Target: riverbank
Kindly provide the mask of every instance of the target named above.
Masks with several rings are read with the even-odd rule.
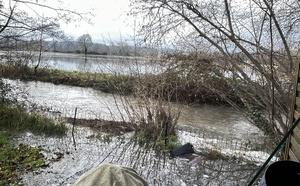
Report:
[[[169,73],[163,74],[147,74],[135,76],[118,74],[116,75],[103,73],[75,72],[52,69],[47,69],[43,68],[35,70],[32,68],[23,68],[12,66],[0,65],[1,72],[0,76],[4,78],[14,79],[18,79],[26,81],[39,81],[72,86],[87,87],[102,91],[106,93],[115,93],[123,95],[127,95],[134,94],[136,90],[142,87],[147,94],[157,97],[158,92],[164,96],[166,100],[186,103],[191,104],[205,103],[206,104],[219,104],[228,105],[228,99],[233,103],[242,104],[242,102],[237,95],[226,86],[226,82],[219,79],[211,78],[205,80],[206,84],[210,84],[212,86],[219,86],[219,88],[224,90],[224,94],[226,94],[226,100],[218,94],[209,90],[204,86],[200,84],[193,84],[193,82],[188,82],[183,78],[178,77],[176,74]]]
[[[14,79],[18,79],[26,81],[36,81],[49,82],[54,84],[58,84],[83,87],[88,87],[105,92],[110,93],[118,93],[121,89],[123,94],[128,94],[132,93],[134,81],[133,77],[126,75],[120,75],[116,76],[108,74],[104,74],[81,72],[75,72],[59,70],[51,69],[37,69],[36,71],[32,68],[22,68],[14,66],[9,66],[4,65],[0,66],[1,72],[1,76],[4,78]]]

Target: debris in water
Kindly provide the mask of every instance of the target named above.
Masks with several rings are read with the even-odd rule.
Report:
[[[170,150],[170,155],[172,158],[183,155],[191,153],[195,153],[194,149],[192,144],[188,143],[186,144],[171,151]]]

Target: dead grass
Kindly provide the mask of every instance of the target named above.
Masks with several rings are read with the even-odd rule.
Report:
[[[78,125],[81,126],[92,128],[91,129],[107,133],[115,135],[119,135],[127,132],[131,132],[136,130],[137,126],[131,123],[120,121],[112,121],[97,119],[76,119],[75,121],[75,125],[78,126]],[[68,123],[73,124],[74,120],[74,118],[67,117],[66,119]]]

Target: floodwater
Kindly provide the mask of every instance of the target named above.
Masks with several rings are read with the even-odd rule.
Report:
[[[51,185],[56,186],[72,185],[80,175],[92,168],[105,162],[109,162],[133,168],[151,185],[188,185],[207,185],[211,186],[218,185],[246,185],[258,168],[256,164],[249,164],[249,162],[262,163],[269,155],[257,147],[263,145],[265,138],[260,130],[252,125],[243,118],[240,113],[231,108],[223,106],[213,106],[207,105],[189,106],[174,103],[170,106],[175,112],[181,110],[181,115],[179,119],[177,133],[182,144],[190,142],[198,153],[205,149],[215,149],[233,158],[229,160],[204,160],[192,164],[189,159],[183,158],[170,159],[168,152],[157,153],[152,149],[141,147],[131,139],[132,133],[125,134],[120,136],[113,136],[82,127],[76,127],[73,141],[71,129],[66,136],[61,138],[41,136],[36,136],[30,133],[26,133],[15,139],[16,144],[22,143],[43,147],[45,156],[49,159],[50,166],[24,175],[23,180],[23,185]],[[26,82],[6,79],[5,81],[15,87],[11,93],[27,106],[44,109],[44,111],[51,112],[57,115],[71,117],[75,116],[75,108],[77,108],[77,118],[97,118],[119,120],[124,116],[124,108],[119,97],[88,88],[75,87],[41,82]],[[129,97],[133,104],[137,102]],[[246,159],[240,161],[239,156]],[[247,145],[251,143],[256,146]]]
[[[15,139],[17,143],[20,142],[36,146],[42,145],[45,155],[48,159],[52,160],[49,167],[25,174],[22,181],[24,185],[37,186],[43,185],[62,186],[72,185],[83,173],[103,163],[112,163],[133,168],[142,177],[148,182],[150,186],[175,186],[206,185],[210,186],[225,185],[223,186],[241,185],[245,185],[251,178],[253,174],[257,170],[257,166],[238,159],[226,160],[201,160],[196,163],[191,162],[188,158],[169,158],[168,152],[157,153],[152,149],[141,147],[131,140],[131,133],[116,137],[110,137],[109,142],[102,137],[106,134],[100,133],[92,135],[94,133],[86,128],[77,127],[75,134],[75,138],[76,148],[74,145],[70,131],[67,136],[63,138],[48,138],[37,136],[27,133],[23,136]],[[195,149],[200,150],[199,146],[204,144],[195,144]],[[62,157],[61,159],[57,158],[59,153]],[[199,155],[198,158],[203,158]]]
[[[69,71],[95,72],[107,73],[112,74],[144,74],[148,72],[155,73],[161,72],[162,68],[150,63],[152,62],[146,58],[142,57],[131,57],[109,56],[97,56],[89,55],[86,57],[82,55],[77,54],[67,54],[47,53],[42,59],[41,67],[44,67],[52,69],[57,69]]]
[[[71,117],[75,116],[75,108],[77,108],[77,118],[92,119],[121,120],[126,117],[126,110],[128,106],[124,102],[119,96],[102,92],[94,89],[61,85],[55,85],[51,83],[39,82],[27,82],[11,80],[5,80],[14,87],[19,87],[13,92],[20,102],[25,102],[29,105],[37,107],[46,107],[55,112],[60,112],[62,116]],[[224,106],[208,105],[189,106],[177,103],[170,103],[171,109],[175,112],[181,111],[178,125],[190,127],[203,130],[224,136],[229,136],[235,138],[246,140],[250,140],[263,138],[263,133],[258,128],[254,126],[241,115],[241,113],[232,108]],[[131,102],[132,105],[137,104],[133,98],[127,97],[126,102]]]
[[[182,144],[190,142],[198,153],[205,149],[215,149],[233,158],[229,160],[203,160],[192,163],[189,159],[183,158],[170,159],[168,152],[156,152],[152,149],[141,147],[132,140],[132,132],[118,136],[113,136],[82,127],[75,127],[74,139],[70,129],[66,137],[59,138],[34,135],[28,132],[15,139],[16,144],[23,143],[35,146],[42,146],[45,154],[49,161],[49,167],[38,170],[32,173],[26,173],[23,177],[23,184],[33,186],[47,185],[58,186],[72,185],[79,176],[90,169],[105,162],[109,162],[133,168],[151,185],[189,186],[200,185],[216,186],[221,185],[245,185],[257,170],[258,166],[249,162],[253,162],[259,165],[268,157],[267,153],[259,147],[265,144],[266,139],[261,131],[246,120],[239,112],[232,108],[223,106],[201,105],[189,106],[177,103],[170,103],[170,107],[173,112],[181,112],[178,124],[177,133]],[[36,108],[59,117],[74,117],[77,108],[76,118],[118,120],[127,120],[128,102],[133,105],[139,106],[139,102],[131,97],[121,97],[88,88],[76,87],[40,82],[27,82],[5,79],[13,87],[11,94],[30,108]],[[99,72],[128,74],[135,73],[146,73],[150,68],[152,73],[159,72],[152,66],[147,64],[143,58],[130,63],[127,58],[116,58],[112,59],[100,58],[81,58],[72,55],[64,56],[44,57],[44,66],[55,69],[74,71]],[[245,160],[238,159],[244,157]]]

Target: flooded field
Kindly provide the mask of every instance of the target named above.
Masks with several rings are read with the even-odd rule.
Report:
[[[49,167],[35,171],[34,173],[25,174],[22,182],[26,185],[46,185],[59,186],[72,185],[80,175],[92,168],[97,166],[104,162],[108,162],[130,167],[135,169],[150,185],[176,185],[180,186],[189,185],[245,185],[258,168],[255,164],[249,164],[246,156],[244,160],[237,158],[244,156],[241,154],[235,154],[232,150],[231,159],[225,160],[215,159],[217,160],[207,160],[203,157],[199,156],[201,160],[193,163],[187,158],[177,158],[171,159],[168,152],[162,152],[158,153],[151,149],[141,147],[132,140],[131,133],[125,134],[121,136],[107,136],[107,134],[94,132],[87,128],[77,127],[75,134],[75,145],[70,131],[65,138],[48,138],[40,136],[35,136],[28,132],[14,141],[17,143],[23,143],[35,146],[42,146],[46,157],[52,160]],[[193,138],[198,140],[202,139],[191,133],[178,130],[182,142],[189,141]],[[192,141],[196,151],[201,152],[202,147],[214,144],[203,139],[203,141]],[[248,161],[250,157],[254,162],[259,162],[264,154],[256,152],[256,156],[248,156]],[[237,150],[241,147],[234,147]]]
[[[151,72],[152,73],[158,73],[162,71],[162,68],[156,65],[152,64],[147,58],[141,57],[133,57],[111,56],[105,56],[89,55],[86,57],[82,55],[76,54],[67,54],[51,53],[47,53],[47,55],[43,56],[41,66],[52,69],[57,69],[69,71],[93,72],[97,72],[113,74],[142,74]]]

